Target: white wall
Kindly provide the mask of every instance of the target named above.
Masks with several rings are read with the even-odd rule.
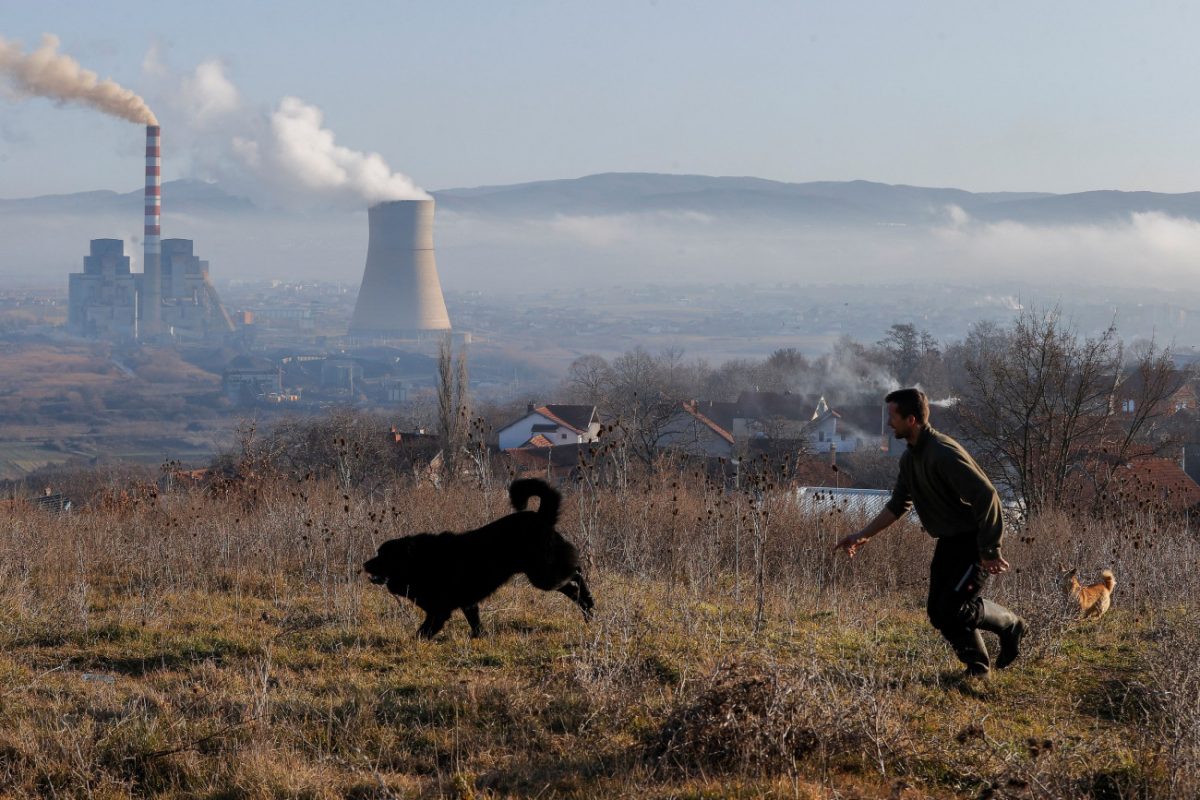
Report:
[[[534,436],[533,427],[537,425],[553,424],[549,419],[539,414],[533,413],[505,428],[498,433],[498,444],[501,450],[517,448]],[[571,429],[558,425],[553,432],[547,431],[540,432],[555,445],[577,443],[581,441],[581,437]]]

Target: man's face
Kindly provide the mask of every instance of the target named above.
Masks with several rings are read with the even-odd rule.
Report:
[[[911,415],[907,417],[902,416],[895,403],[889,401],[888,406],[888,423],[897,439],[907,439],[917,426],[915,416]]]

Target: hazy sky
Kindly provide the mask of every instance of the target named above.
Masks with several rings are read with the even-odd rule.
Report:
[[[983,190],[1073,191],[1100,188],[1200,191],[1199,12],[1186,2],[778,2],[452,2],[122,2],[2,1],[0,36],[34,48],[43,32],[61,37],[61,52],[161,104],[165,72],[184,80],[200,63],[218,59],[244,104],[268,112],[290,95],[320,109],[341,146],[377,153],[427,189],[576,176],[603,171],[649,171],[758,176],[790,181],[859,179]],[[128,191],[139,186],[141,134],[136,126],[89,111],[31,99],[0,102],[0,198],[107,188]],[[168,127],[164,118],[165,178],[180,177],[192,164],[178,148],[199,140]]]

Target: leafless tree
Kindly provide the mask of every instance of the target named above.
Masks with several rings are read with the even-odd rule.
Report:
[[[669,348],[656,355],[638,347],[609,361],[595,355],[580,356],[569,368],[565,384],[568,396],[577,401],[595,403],[605,418],[614,425],[613,435],[623,440],[621,447],[646,466],[655,463],[659,448],[665,437],[675,437],[684,401],[694,399],[709,368],[701,362],[687,362],[681,349]]]
[[[438,365],[438,421],[446,468],[453,476],[460,453],[465,442],[470,422],[470,414],[468,394],[468,374],[465,350],[460,350],[455,364],[451,339],[448,334],[439,344]]]
[[[612,380],[612,371],[607,361],[601,356],[594,354],[586,354],[575,359],[568,368],[565,383],[566,396],[571,402],[580,403],[600,404],[604,402],[606,392]]]
[[[633,454],[647,465],[654,461],[664,431],[678,414],[682,402],[689,398],[674,381],[672,357],[660,360],[639,347],[616,358],[612,363],[612,379],[607,398],[609,412],[621,422]]]
[[[1046,310],[1024,309],[1009,328],[979,327],[964,344],[966,380],[958,413],[977,455],[996,481],[1009,489],[1030,513],[1064,506],[1086,482],[1097,497],[1103,494],[1114,469],[1140,450],[1154,449],[1149,437],[1166,397],[1173,391],[1170,353],[1152,346],[1128,369],[1125,365],[1123,347],[1114,324],[1093,337],[1080,337],[1057,308]],[[1132,404],[1121,405],[1122,389],[1129,381],[1137,396]]]

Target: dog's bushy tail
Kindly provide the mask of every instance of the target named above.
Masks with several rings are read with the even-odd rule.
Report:
[[[1102,581],[1108,590],[1112,591],[1115,585],[1115,580],[1114,573],[1109,569],[1104,569],[1101,573],[1101,577]]]
[[[513,482],[510,486],[509,491],[510,499],[514,508],[518,511],[522,511],[526,509],[529,499],[536,496],[540,498],[540,504],[538,514],[549,518],[551,526],[557,521],[561,497],[559,492],[540,479],[521,479]]]

